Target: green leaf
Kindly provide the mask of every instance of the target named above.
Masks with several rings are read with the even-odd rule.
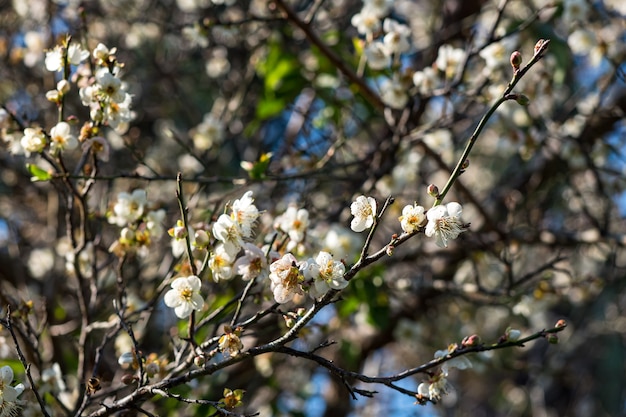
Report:
[[[26,164],[26,167],[31,175],[32,175],[31,180],[32,182],[43,181],[48,181],[52,179],[52,175],[47,171],[41,168],[34,164]]]

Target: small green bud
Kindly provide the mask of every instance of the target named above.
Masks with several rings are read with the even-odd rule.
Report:
[[[520,95],[517,95],[516,99],[515,99],[517,103],[523,106],[527,106],[530,102],[530,99],[526,96],[522,94],[518,94]]]

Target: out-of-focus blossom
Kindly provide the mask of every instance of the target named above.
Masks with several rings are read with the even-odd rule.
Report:
[[[122,192],[118,194],[117,201],[113,208],[113,212],[108,219],[109,223],[114,224],[120,227],[123,227],[136,221],[141,218],[144,213],[145,208],[147,204],[147,192],[143,189],[135,189],[132,193]]]
[[[37,153],[42,152],[45,148],[47,141],[46,137],[41,128],[24,128],[24,135],[20,142],[26,156],[28,157],[32,153]]]
[[[386,33],[383,39],[384,46],[390,54],[400,54],[406,52],[410,49],[410,45],[409,41],[411,34],[410,28],[407,26],[389,18],[384,20],[383,29]]]
[[[296,206],[290,205],[284,213],[276,218],[274,224],[276,228],[281,230],[289,235],[289,238],[294,242],[299,243],[305,240],[304,239],[309,225],[309,214],[307,210],[303,208],[298,209]]]
[[[364,49],[364,54],[367,60],[368,65],[375,70],[380,70],[388,68],[391,66],[391,56],[388,51],[388,50],[382,42],[370,42]]]
[[[419,93],[424,96],[432,94],[434,90],[438,86],[439,82],[439,78],[437,72],[434,68],[430,67],[426,67],[421,71],[416,71],[413,75],[413,81],[414,85],[418,88]]]
[[[13,417],[18,415],[19,406],[17,403],[17,399],[24,390],[24,385],[21,383],[15,386],[10,385],[14,378],[13,369],[9,366],[3,366],[0,370],[0,416],[5,417]]]
[[[381,26],[381,22],[380,18],[379,13],[376,8],[364,6],[361,11],[353,16],[351,20],[351,24],[355,27],[360,34],[370,37],[376,32],[380,30]]]
[[[381,83],[380,88],[382,101],[391,108],[397,109],[401,109],[405,107],[408,101],[409,97],[407,93],[407,87],[405,83],[397,73],[391,78],[384,79]]]
[[[444,44],[439,48],[437,57],[435,63],[436,67],[445,74],[446,78],[450,79],[454,77],[459,69],[466,53],[462,49],[453,47],[452,45]]]
[[[203,122],[190,131],[190,135],[196,148],[201,151],[205,151],[218,144],[223,140],[224,132],[224,127],[222,122],[210,113],[204,115]]]

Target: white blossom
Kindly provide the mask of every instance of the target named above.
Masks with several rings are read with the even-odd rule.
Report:
[[[296,294],[302,294],[301,284],[303,283],[304,279],[296,259],[291,253],[287,253],[281,258],[270,265],[270,272],[269,276],[271,283],[271,289],[277,303],[285,303],[292,300]]]
[[[412,35],[409,27],[390,18],[384,19],[383,28],[386,33],[383,39],[383,42],[388,52],[398,54],[406,52],[410,49],[409,37]]]
[[[356,232],[361,232],[373,226],[376,213],[376,200],[372,197],[368,197],[361,195],[351,204],[351,212],[354,217],[351,222],[351,229]]]
[[[118,225],[119,227],[123,227],[136,221],[141,218],[144,213],[145,208],[147,204],[147,192],[143,189],[136,189],[130,194],[126,192],[122,192],[118,194],[117,201],[113,208],[113,212],[108,219],[109,223]]]
[[[249,281],[250,280],[256,278],[262,279],[268,276],[268,264],[264,251],[251,243],[245,243],[243,247],[244,251],[244,255],[237,259],[233,267],[237,274],[241,275],[243,280]]]
[[[0,417],[13,417],[18,415],[19,406],[17,403],[17,399],[24,389],[24,385],[21,383],[15,386],[10,385],[14,378],[13,369],[9,366],[3,366],[0,370]]]
[[[259,215],[259,212],[257,208],[254,204],[254,200],[252,196],[253,192],[248,190],[240,199],[234,201],[232,208],[232,216],[240,226],[244,238],[251,238],[253,233],[253,228]]]
[[[413,75],[413,81],[414,85],[418,88],[419,93],[425,96],[430,95],[439,84],[439,78],[437,72],[434,68],[430,67],[426,67],[421,71],[416,71]]]
[[[381,98],[384,103],[390,107],[396,109],[401,109],[405,107],[408,101],[409,97],[407,93],[407,88],[404,82],[395,74],[391,79],[387,78],[382,81],[380,86],[381,94]]]
[[[275,227],[288,234],[290,239],[294,242],[299,243],[304,240],[309,223],[309,214],[307,210],[303,208],[298,209],[296,206],[290,205],[284,213],[276,218],[275,223]]]
[[[28,157],[32,153],[37,153],[42,152],[45,148],[47,141],[45,136],[41,128],[24,128],[24,135],[20,142],[26,156]]]
[[[373,33],[380,30],[381,24],[379,12],[376,8],[365,5],[360,12],[354,15],[351,20],[351,24],[356,28],[359,34],[363,35],[372,36]]]
[[[370,42],[364,49],[364,54],[367,60],[368,65],[375,70],[380,70],[388,68],[391,66],[391,56],[388,49],[386,47],[382,42]]]
[[[214,224],[212,230],[214,237],[224,244],[226,250],[230,253],[237,253],[244,243],[243,238],[243,232],[240,225],[230,216],[226,214],[222,214]]]
[[[435,63],[438,69],[445,73],[447,79],[453,78],[457,72],[464,58],[465,53],[462,49],[453,47],[452,45],[444,44],[439,48],[437,57]]]
[[[172,289],[167,292],[164,297],[164,301],[167,306],[171,308],[174,308],[176,316],[182,319],[187,317],[195,310],[200,310],[204,305],[204,301],[199,292],[201,285],[201,281],[196,275],[185,277],[180,277],[174,280],[171,284]]]
[[[221,280],[230,280],[233,276],[233,264],[235,260],[235,254],[229,253],[223,244],[218,244],[209,259],[208,265],[211,270],[214,282],[217,282]]]
[[[329,289],[340,290],[348,286],[348,281],[344,280],[345,266],[342,262],[334,260],[331,254],[322,250],[315,259],[309,259],[303,273],[306,279],[312,280],[312,284],[308,292],[312,298],[319,298],[328,292]]]
[[[78,145],[78,141],[75,135],[72,134],[70,125],[65,122],[60,122],[51,129],[50,134],[50,138],[51,142],[50,144],[51,150],[68,150],[75,149]]]
[[[424,207],[415,204],[413,205],[408,205],[403,208],[402,214],[399,218],[401,223],[401,227],[404,232],[411,233],[418,229],[419,226],[423,223],[426,218],[425,211]]]
[[[447,247],[449,240],[457,238],[460,233],[464,231],[464,226],[460,219],[462,212],[462,206],[456,202],[452,202],[445,205],[441,205],[431,208],[427,213],[428,223],[425,232],[426,236],[430,237],[435,236],[436,240],[436,244],[440,247]]]

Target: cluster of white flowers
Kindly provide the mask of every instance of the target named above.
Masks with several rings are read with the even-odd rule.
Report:
[[[399,219],[403,231],[409,233],[414,233],[422,227],[426,219],[428,220],[425,229],[426,236],[431,237],[435,237],[437,245],[441,247],[447,247],[449,240],[455,239],[465,230],[465,226],[461,220],[462,206],[456,202],[452,202],[445,205],[440,205],[432,208],[426,212],[423,206],[415,204],[405,206]],[[351,212],[354,217],[351,222],[351,229],[356,232],[361,232],[373,226],[376,214],[376,201],[373,197],[359,196],[351,205]]]
[[[231,215],[222,214],[213,226],[212,230],[214,237],[224,245],[226,251],[234,255],[236,255],[244,244],[244,238],[251,238],[254,225],[259,215],[259,211],[253,203],[252,191],[247,191],[241,199],[237,200],[233,203]]]
[[[411,31],[408,26],[388,17],[394,2],[390,0],[365,0],[359,13],[352,17],[351,22],[358,32],[365,37],[365,43],[363,54],[370,68],[376,70],[385,70],[393,66],[399,69],[401,54],[408,52],[411,46],[410,41]],[[408,88],[407,78],[398,72],[394,72],[393,76],[382,81],[380,86],[381,98],[385,104],[393,108],[400,109],[406,106],[409,97],[406,92]]]
[[[82,104],[90,108],[90,116],[93,121],[97,123],[107,124],[115,129],[122,129],[126,124],[132,120],[133,116],[131,109],[132,96],[126,90],[126,85],[120,78],[120,67],[116,65],[115,48],[110,49],[99,43],[92,53],[97,65],[94,76],[94,82],[80,89],[80,95]]]
[[[149,210],[148,205],[147,192],[143,189],[136,189],[132,193],[122,192],[118,194],[116,203],[114,205],[112,211],[108,213],[108,222],[116,225],[122,228],[120,232],[120,238],[111,246],[110,251],[119,255],[125,253],[138,251],[137,253],[142,256],[147,255],[147,248],[150,244],[152,239],[161,237],[164,231],[163,224],[166,213],[164,209]]]
[[[9,366],[3,366],[0,370],[0,416],[12,417],[17,416],[19,412],[18,397],[24,390],[24,385],[21,383],[15,386],[9,385],[13,382],[14,376],[13,369]]]

